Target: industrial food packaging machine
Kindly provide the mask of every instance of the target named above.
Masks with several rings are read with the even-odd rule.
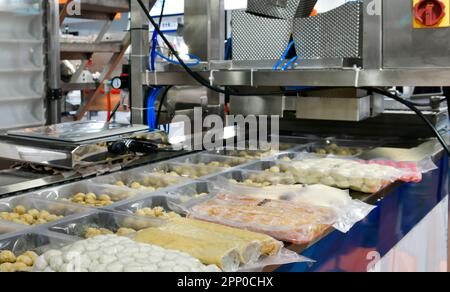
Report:
[[[201,168],[210,163],[228,164],[229,157],[241,156],[245,160],[231,166],[233,171],[257,170],[249,149],[237,154],[225,149],[199,152],[208,162],[194,158],[177,158],[193,152],[184,146],[181,151],[172,151],[164,134],[159,131],[149,133],[145,126],[148,88],[167,87],[166,114],[161,118],[169,125],[177,115],[194,116],[194,107],[200,108],[204,116],[215,113],[226,119],[227,115],[236,115],[279,118],[279,133],[275,140],[286,146],[269,153],[270,157],[306,152],[333,154],[369,159],[384,158],[399,161],[419,162],[430,157],[437,168],[425,174],[421,183],[393,183],[375,194],[351,193],[352,197],[378,206],[367,218],[357,224],[346,235],[330,229],[316,241],[307,245],[293,245],[289,248],[317,261],[313,264],[294,264],[266,269],[282,271],[381,271],[400,270],[405,268],[391,263],[414,263],[412,270],[442,270],[447,260],[448,192],[448,155],[436,138],[436,132],[448,143],[448,106],[444,101],[449,98],[450,52],[450,1],[389,0],[334,1],[329,7],[319,0],[249,0],[245,10],[225,11],[223,0],[186,0],[183,30],[179,31],[191,54],[201,57],[201,63],[187,71],[181,66],[158,60],[155,71],[149,70],[148,55],[150,51],[149,22],[141,6],[151,9],[155,2],[130,0],[132,50],[130,87],[132,125],[107,124],[95,122],[81,122],[21,130],[11,130],[0,137],[0,157],[15,161],[14,169],[1,171],[0,195],[12,197],[22,194],[30,195],[58,189],[61,194],[88,179],[101,183],[116,183],[121,174],[138,176],[139,167],[167,173],[175,166],[189,168],[188,174],[195,176],[193,180],[170,183],[162,187],[176,187],[179,193],[189,190],[188,185],[194,183],[203,185],[199,193],[206,193],[204,182],[213,183],[213,175],[227,173],[227,169]],[[143,155],[112,155],[107,147],[114,141],[147,139],[157,146],[154,153]],[[391,101],[392,94],[418,106],[430,123],[426,124],[406,105]],[[204,135],[211,129],[194,127],[195,133],[185,131],[181,136]],[[229,58],[225,60],[225,37],[230,37]],[[160,38],[158,44],[166,53],[171,48]],[[427,5],[432,5],[432,15],[427,15]]]

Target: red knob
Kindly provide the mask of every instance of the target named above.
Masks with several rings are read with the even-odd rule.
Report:
[[[417,21],[422,24],[426,26],[434,26],[440,23],[442,19],[447,15],[445,11],[446,7],[442,1],[436,0],[421,0],[415,5],[414,10],[414,15]]]

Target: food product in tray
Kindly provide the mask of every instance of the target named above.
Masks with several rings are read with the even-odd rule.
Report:
[[[329,144],[322,145],[320,146],[316,146],[312,147],[312,151],[317,154],[322,155],[333,155],[347,157],[356,156],[360,155],[364,152],[364,148],[360,147],[351,147],[339,146],[339,145],[335,143],[331,143]]]
[[[389,165],[380,164],[375,161],[365,161],[330,158],[310,158],[278,166],[281,172],[293,173],[297,183],[312,184],[323,184],[329,186],[335,186],[344,189],[351,189],[368,193],[373,193],[378,191],[383,187],[397,180],[412,181],[421,181],[421,174],[416,172],[417,176],[409,174],[405,176],[405,172],[400,168]]]
[[[189,202],[193,200],[196,200],[204,198],[210,195],[209,193],[196,193],[198,194],[190,195],[182,195],[178,197],[181,203],[185,203]]]
[[[295,184],[295,178],[290,174],[285,174],[277,173],[279,174],[263,172],[250,171],[248,172],[242,172],[242,176],[238,178],[230,178],[227,182],[238,185],[243,185],[255,187],[264,187],[278,185],[290,185]]]
[[[87,182],[79,182],[35,192],[38,196],[46,199],[63,201],[89,207],[99,208],[109,206],[117,202],[131,198],[140,194],[140,192],[123,187],[119,187],[106,184],[99,184]]]
[[[119,228],[115,234],[113,231],[106,228],[95,228],[89,227],[91,228],[86,228],[84,235],[85,238],[91,238],[102,235],[112,235],[114,234],[118,236],[126,236],[132,234],[136,232],[136,230],[129,228]]]
[[[249,162],[250,161],[244,158],[234,157],[206,154],[196,154],[185,157],[181,157],[172,161],[179,163],[200,166],[206,166],[211,167],[228,168],[235,167]]]
[[[211,174],[221,172],[223,169],[219,167],[215,166],[204,165],[182,164],[170,164],[155,170],[157,174],[164,175],[170,175],[174,177],[180,177],[192,179],[195,179],[207,176]]]
[[[267,157],[274,156],[274,155],[279,152],[275,150],[225,150],[226,155],[231,156],[239,157],[252,160],[259,159]]]
[[[188,254],[147,244],[138,243],[128,238],[111,235],[104,235],[73,243],[59,250],[52,250],[48,251],[41,256],[37,258],[33,267],[33,271],[38,272],[102,272],[106,271],[111,272],[216,272],[221,271],[214,265],[206,266],[199,261]]]
[[[179,184],[186,179],[178,175],[170,174],[172,175],[167,175],[163,173],[149,173],[147,174],[142,174],[134,178],[131,176],[127,181],[119,180],[115,181],[114,184],[119,187],[128,187],[140,191],[147,191],[151,192],[155,191],[174,185]]]
[[[177,217],[181,216],[174,212],[166,212],[164,208],[159,206],[157,206],[153,208],[146,208],[138,209],[135,213],[135,215],[142,217],[154,217],[164,219],[168,219]]]
[[[290,202],[265,199],[260,199],[247,196],[235,195],[219,195],[209,201],[192,207],[190,217],[202,220],[263,233],[271,236],[279,240],[300,244],[309,243],[335,223],[337,219],[335,212],[329,208],[315,206],[304,204],[297,204]]]
[[[19,224],[32,226],[44,224],[62,219],[65,216],[56,215],[44,210],[40,211],[36,209],[28,209],[22,205],[18,205],[13,208],[12,212],[0,212],[0,219],[6,221],[13,222]]]
[[[261,255],[273,255],[278,253],[283,245],[272,238],[264,235],[232,228],[220,225],[183,218],[176,218],[169,221],[168,223],[156,228],[151,228],[139,231],[134,238],[138,242],[150,243],[161,246],[165,248],[179,250],[190,254],[205,264],[213,264],[218,266],[225,271],[235,271],[239,268],[240,263],[245,264],[258,260]]]
[[[0,253],[0,272],[25,272],[30,271],[31,267],[33,266],[35,261],[38,256],[35,252],[31,251],[26,251],[25,253],[16,256],[12,251],[8,250],[2,250]]]
[[[114,203],[109,195],[105,194],[100,195],[98,196],[92,192],[87,194],[83,193],[79,193],[74,196],[70,199],[70,202],[93,207],[101,207],[108,206]]]

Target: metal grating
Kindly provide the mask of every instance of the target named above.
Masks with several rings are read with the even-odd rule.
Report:
[[[298,56],[302,59],[350,58],[361,58],[362,54],[361,50],[362,12],[362,3],[358,1],[356,2],[350,2],[328,12],[320,14],[315,17],[310,17],[306,18],[300,17],[295,18],[293,23],[294,37]]]
[[[235,10],[232,15],[233,19],[232,23],[233,27],[233,61],[252,60],[278,60],[288,46],[291,34],[291,21],[282,19],[274,19],[257,16],[247,13],[243,10]]]
[[[248,0],[247,8],[247,12],[260,16],[271,17],[269,18],[288,19],[293,19],[295,15],[300,2],[305,2],[305,0],[287,0],[283,1],[279,0]],[[314,0],[312,1],[318,1]]]

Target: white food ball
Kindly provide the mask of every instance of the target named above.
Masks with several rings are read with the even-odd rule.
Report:
[[[89,251],[91,252],[87,252],[86,254],[90,259],[92,261],[98,260],[101,254],[99,252],[95,251]]]
[[[78,272],[82,270],[80,268],[76,269],[75,265],[71,263],[66,263],[68,264],[63,264],[58,271],[60,272],[64,272],[69,273]]]
[[[186,266],[182,265],[178,265],[176,266],[172,269],[174,273],[175,272],[189,272],[190,270],[190,268]]]
[[[106,264],[98,264],[94,265],[90,265],[92,266],[88,269],[92,272],[101,273],[106,271],[107,264],[106,266]]]
[[[169,261],[174,260],[180,257],[180,255],[175,253],[167,253],[164,257],[165,260]]]
[[[63,253],[62,257],[65,262],[68,263],[74,260],[75,259],[80,259],[81,261],[81,253],[78,251],[68,251],[64,253]]]
[[[158,271],[158,267],[155,265],[144,265],[142,268],[143,272],[156,272]]]
[[[116,257],[111,255],[104,254],[100,256],[99,261],[101,264],[105,264],[107,265],[113,263],[117,261],[117,258]]]
[[[174,272],[173,268],[169,267],[163,267],[159,269],[159,272]]]
[[[64,263],[64,262],[61,256],[54,256],[56,257],[52,257],[49,261],[49,266],[55,271],[59,271],[61,267]]]
[[[90,243],[86,245],[86,250],[89,251],[95,251],[100,249],[100,245],[99,245],[95,243]]]
[[[141,266],[135,265],[129,265],[124,268],[124,272],[130,273],[131,271],[132,273],[139,272],[143,272],[143,268]]]
[[[47,252],[43,255],[44,257],[46,262],[49,263],[52,258],[60,257],[62,256],[62,252],[57,250],[51,250]]]
[[[48,266],[48,265],[47,261],[46,261],[44,256],[40,256],[35,260],[33,268],[36,271],[44,271]]]
[[[122,272],[124,268],[124,267],[122,263],[114,263],[112,264],[107,267],[107,271],[110,272]]]

